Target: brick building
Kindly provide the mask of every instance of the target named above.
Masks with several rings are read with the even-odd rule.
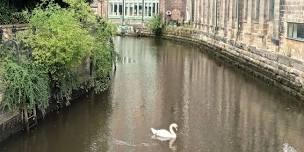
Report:
[[[160,13],[163,17],[163,19],[167,20],[171,20],[181,22],[185,21],[190,20],[190,15],[191,14],[187,13],[187,6],[191,6],[191,2],[189,5],[188,3],[192,1],[186,0],[160,0],[160,5],[161,3],[160,9]]]

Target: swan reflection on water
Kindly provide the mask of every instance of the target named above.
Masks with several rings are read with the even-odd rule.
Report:
[[[176,145],[174,145],[176,138],[162,137],[154,135],[150,138],[164,142],[165,141],[169,141],[169,148],[174,151],[176,150]]]

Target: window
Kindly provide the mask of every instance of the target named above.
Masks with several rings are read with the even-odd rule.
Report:
[[[269,3],[269,19],[270,21],[274,19],[274,8],[275,4],[274,6],[274,0],[270,0]]]
[[[297,34],[298,38],[300,38],[304,39],[304,24],[298,24],[297,30]]]
[[[138,8],[137,4],[135,4],[134,9],[134,15],[136,16],[138,13]]]
[[[256,6],[255,19],[257,21],[259,21],[260,9],[260,0],[256,0]]]
[[[248,0],[246,0],[245,3],[244,9],[244,13],[242,14],[244,14],[243,19],[246,23],[248,16]]]
[[[128,5],[130,4],[126,3],[125,4],[125,14],[127,17],[128,13]]]
[[[122,3],[119,3],[119,15],[122,15],[123,11],[123,8]]]
[[[238,16],[238,1],[234,0],[234,3],[233,8],[234,6],[233,11],[233,16],[232,16],[235,21],[237,20]],[[213,7],[213,9],[214,9],[214,8]]]
[[[148,14],[148,3],[145,3],[144,6],[144,16],[147,16]]]
[[[117,4],[114,4],[114,15],[118,15],[118,9]]]
[[[139,15],[142,15],[143,11],[142,8],[142,4],[139,4]]]
[[[113,7],[114,9],[113,3],[110,3],[109,7],[109,11],[111,15],[115,13],[114,12]]]
[[[152,16],[152,10],[151,3],[148,3],[148,16]]]
[[[155,4],[154,2],[152,8],[152,13],[155,14],[156,12],[155,7],[156,9]]]
[[[304,23],[288,23],[288,27],[287,34],[288,38],[303,40],[304,40]]]
[[[134,13],[133,7],[134,7],[133,3],[130,3],[130,8],[129,6],[130,10],[130,16],[133,16],[133,11]]]

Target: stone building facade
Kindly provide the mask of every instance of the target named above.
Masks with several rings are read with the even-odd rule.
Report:
[[[281,7],[282,7],[281,13],[282,15],[280,20],[280,25],[282,28],[281,32],[282,34],[281,35],[282,50],[284,50],[292,57],[299,59],[304,60],[304,1],[302,0],[284,0],[286,1],[282,1]]]
[[[188,5],[182,9],[186,9],[186,14],[190,14],[190,20],[193,24],[193,28],[204,32],[208,35],[212,35],[225,40],[226,41],[231,41],[239,43],[241,45],[252,46],[284,55],[297,59],[304,60],[304,0],[190,0],[184,4]]]

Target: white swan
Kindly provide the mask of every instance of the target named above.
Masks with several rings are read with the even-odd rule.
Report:
[[[297,150],[291,145],[287,143],[284,143],[283,146],[283,152],[297,152]]]
[[[173,129],[174,128],[175,128],[177,132],[177,126],[178,128],[177,124],[173,123],[174,124],[171,124],[169,128],[170,132],[164,129],[157,130],[153,128],[151,128],[151,133],[152,131],[153,135],[155,135],[159,137],[170,138],[176,138],[176,134]]]

